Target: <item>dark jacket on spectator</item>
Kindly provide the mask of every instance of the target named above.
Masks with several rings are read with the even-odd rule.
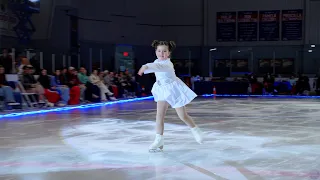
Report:
[[[6,78],[5,74],[0,74],[0,85],[3,85],[8,86],[9,84],[6,79]]]
[[[68,85],[68,81],[67,76],[66,74],[60,74],[59,77],[55,77],[58,79],[59,79],[60,84],[58,85]]]
[[[30,85],[34,84],[38,83],[37,82],[32,74],[24,74],[21,79],[21,82],[25,89],[28,90],[26,89],[30,89],[33,87]]]
[[[38,82],[44,87],[42,88],[49,89],[51,88],[51,78],[47,75],[40,75],[38,79]]]
[[[66,77],[67,75],[68,86],[71,87],[76,86],[80,84],[80,79],[79,81],[78,76],[73,74],[67,73]]]
[[[2,57],[4,56],[0,57],[0,65],[2,65],[5,69],[5,74],[9,74],[11,72],[12,68],[12,60],[11,56]]]

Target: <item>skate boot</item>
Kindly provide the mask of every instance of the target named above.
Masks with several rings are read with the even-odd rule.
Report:
[[[149,147],[149,152],[155,152],[162,151],[164,144],[164,140],[163,135],[158,134],[157,133],[154,141]]]
[[[191,131],[196,141],[200,144],[204,143],[203,142],[203,134],[199,127],[195,126],[197,127],[191,128]]]

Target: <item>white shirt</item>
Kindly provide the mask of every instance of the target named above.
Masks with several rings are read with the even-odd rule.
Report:
[[[156,59],[153,63],[148,63],[144,65],[148,67],[147,68],[144,73],[144,74],[155,73],[156,79],[158,81],[163,82],[167,82],[168,84],[168,80],[175,80],[177,77],[175,73],[174,66],[170,59],[164,60],[160,60]]]
[[[96,85],[101,83],[100,77],[93,74],[92,73],[89,77],[89,80],[91,83]]]

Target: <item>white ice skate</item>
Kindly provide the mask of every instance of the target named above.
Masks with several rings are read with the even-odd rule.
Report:
[[[204,143],[203,142],[203,134],[199,127],[193,127],[195,128],[191,128],[191,131],[196,141],[200,144]]]
[[[154,142],[150,145],[149,150],[149,152],[157,152],[162,151],[164,144],[164,140],[163,135],[157,134],[156,135]]]

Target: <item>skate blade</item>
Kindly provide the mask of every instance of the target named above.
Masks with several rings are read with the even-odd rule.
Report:
[[[154,153],[163,152],[163,150],[158,148],[156,149],[149,149],[150,154],[151,153]]]

